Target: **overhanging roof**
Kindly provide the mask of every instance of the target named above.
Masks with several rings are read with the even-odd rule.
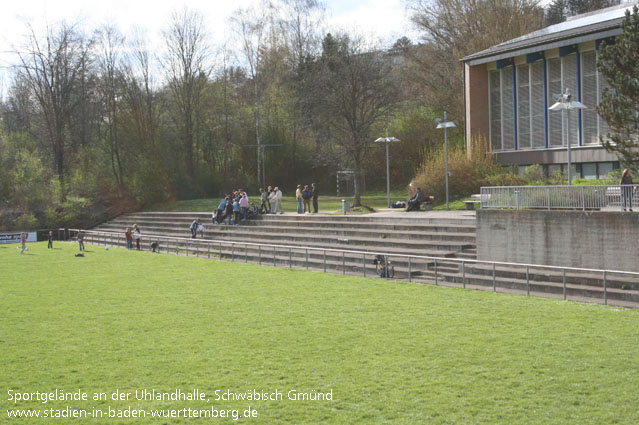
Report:
[[[581,15],[575,16],[564,22],[550,26],[502,43],[462,58],[462,62],[470,62],[470,65],[476,65],[497,60],[564,46],[618,35],[622,33],[621,24],[628,9],[632,12],[632,7],[638,3],[634,2],[620,5]]]

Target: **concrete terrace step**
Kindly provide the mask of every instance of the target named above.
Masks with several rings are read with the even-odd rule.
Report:
[[[243,231],[236,226],[231,231],[215,232],[205,232],[205,239],[221,239],[240,242],[307,246],[319,246],[329,248],[364,249],[382,252],[391,248],[398,250],[402,253],[421,255],[431,255],[435,252],[461,252],[464,247],[473,246],[473,241],[453,241],[437,239],[428,240],[424,239],[418,240],[412,239],[408,240],[392,238],[366,237],[337,237],[333,235],[315,234],[275,233],[270,233]],[[154,230],[150,228],[142,234],[143,240],[151,240],[155,236],[163,236],[186,237],[190,235],[182,230],[173,232],[162,229]],[[97,229],[99,230],[110,231],[109,229]]]
[[[358,223],[352,222],[314,221],[276,220],[255,220],[251,219],[241,223],[244,226],[250,226],[258,228],[266,227],[279,229],[283,227],[306,229],[328,229],[337,231],[342,230],[373,230],[379,232],[389,232],[393,231],[410,232],[442,232],[471,233],[474,237],[476,228],[475,225],[465,224],[459,225],[453,224],[423,223],[399,224],[384,222],[377,223],[373,222]],[[184,228],[188,228],[194,218],[191,217],[179,219],[155,218],[143,217],[133,218],[127,217],[125,218],[118,218],[110,221],[109,224],[116,224],[122,228],[130,227],[134,223],[138,224],[141,228],[147,225],[166,225],[181,226]],[[201,221],[206,227],[223,225],[222,224],[214,223],[209,218]]]
[[[475,234],[467,232],[430,232],[417,230],[413,231],[400,231],[394,230],[382,232],[366,229],[353,228],[349,229],[331,228],[325,228],[317,229],[313,227],[305,227],[289,228],[265,225],[259,226],[245,226],[243,222],[240,226],[218,225],[206,225],[204,233],[210,239],[230,232],[234,234],[266,234],[271,233],[281,235],[287,234],[292,237],[298,235],[317,235],[330,236],[338,238],[369,238],[394,240],[399,239],[403,240],[440,241],[458,241],[475,246]],[[186,226],[177,226],[172,223],[137,222],[143,233],[160,234],[164,233],[181,234],[188,233]],[[124,228],[118,223],[108,223],[95,229],[100,230],[119,232]]]
[[[475,215],[466,217],[436,217],[435,213],[432,217],[421,215],[402,214],[400,213],[389,216],[372,214],[358,215],[341,215],[305,214],[287,213],[285,214],[267,214],[258,216],[257,220],[288,221],[310,221],[353,222],[364,223],[385,222],[399,224],[411,224],[418,223],[427,224],[431,223],[448,224],[464,224],[475,225]],[[210,222],[211,216],[210,212],[142,212],[126,214],[120,217],[129,217],[133,219],[147,217],[159,218],[164,217],[187,219],[199,218]]]

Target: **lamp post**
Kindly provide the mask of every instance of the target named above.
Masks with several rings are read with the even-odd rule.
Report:
[[[547,109],[554,111],[562,111],[562,118],[565,117],[566,125],[567,156],[568,170],[568,185],[572,185],[571,156],[570,129],[570,116],[569,111],[575,109],[584,109],[588,107],[577,101],[572,101],[571,96],[570,89],[567,88],[563,94],[557,94],[553,95],[557,101],[557,102]]]
[[[385,143],[386,147],[386,160],[387,194],[387,204],[390,209],[391,204],[390,199],[390,188],[389,165],[389,143],[394,142],[399,142],[400,140],[394,137],[388,137],[388,129],[386,129],[386,137],[381,137],[375,140],[376,143]]]
[[[446,205],[446,210],[450,209],[449,208],[449,193],[448,182],[449,178],[448,163],[448,151],[447,132],[447,128],[452,128],[457,126],[451,121],[447,121],[447,113],[445,110],[443,119],[439,118],[435,119],[436,124],[438,122],[437,129],[443,128],[445,136],[445,183]]]

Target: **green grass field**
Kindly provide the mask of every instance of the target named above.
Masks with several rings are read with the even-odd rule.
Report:
[[[7,412],[16,409],[78,409],[143,409],[239,409],[240,415],[248,406],[257,411],[257,418],[241,418],[236,422],[266,424],[639,424],[639,311],[542,299],[252,265],[87,246],[86,258],[75,258],[76,244],[57,242],[54,250],[48,250],[45,243],[30,244],[30,253],[21,256],[14,246],[0,245],[0,365],[0,424],[139,424],[234,423],[233,419],[140,418],[10,419]],[[109,400],[115,390],[132,393],[146,388],[162,392],[198,389],[206,394],[205,401],[167,401]],[[87,392],[88,401],[10,402],[8,393],[57,390]],[[214,401],[217,389],[223,392],[281,392],[282,401]],[[288,391],[332,393],[332,400],[296,401],[287,399]],[[108,400],[91,401],[92,393],[106,392]]]

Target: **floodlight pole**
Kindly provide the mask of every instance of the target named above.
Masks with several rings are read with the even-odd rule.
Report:
[[[445,135],[445,182],[446,204],[446,210],[450,209],[449,208],[449,182],[448,159],[448,152],[447,129],[449,127],[455,127],[455,123],[447,121],[447,113],[445,110],[443,120],[439,118],[435,120],[438,124],[436,128],[443,128]]]
[[[388,137],[388,128],[386,128],[386,137],[381,137],[375,140],[376,143],[385,143],[386,147],[386,160],[387,194],[387,204],[390,209],[391,204],[390,197],[390,185],[389,162],[389,146],[388,146],[390,142],[396,142],[401,141],[394,137]]]
[[[390,199],[390,187],[389,166],[389,151],[388,128],[386,128],[386,141],[385,145],[386,153],[386,164],[387,196],[387,205],[390,209],[391,204]]]
[[[570,121],[569,117],[570,115],[568,110],[564,109],[563,112],[565,114],[566,118],[567,133],[566,137],[567,141],[567,158],[568,172],[567,170],[568,185],[572,185],[572,181],[571,158],[571,154],[570,131]]]
[[[447,131],[447,127],[444,127],[445,139],[445,188],[446,206],[446,210],[449,210],[449,182],[448,159],[448,152]],[[447,122],[447,113],[448,112],[444,111],[444,122]]]
[[[570,130],[570,111],[574,109],[586,109],[587,107],[580,102],[571,100],[570,89],[566,89],[565,93],[554,95],[559,100],[548,109],[552,111],[558,110],[562,110],[562,125],[565,120],[566,126],[567,156],[568,172],[567,170],[568,185],[572,185],[571,155]]]

